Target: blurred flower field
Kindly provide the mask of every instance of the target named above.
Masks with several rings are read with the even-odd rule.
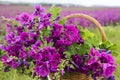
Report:
[[[120,22],[120,8],[114,8],[110,7],[112,8],[106,8],[102,7],[98,8],[100,7],[93,8],[95,7],[88,8],[90,7],[60,7],[62,8],[61,15],[62,17],[70,14],[79,13],[87,14],[93,17],[98,20],[101,24],[101,25],[105,26],[112,25],[118,25]],[[0,5],[0,16],[11,17],[16,17],[16,15],[18,15],[23,12],[25,12],[32,13],[34,9],[34,7],[33,6],[17,5]],[[92,26],[94,25],[90,22],[84,19],[71,19],[67,22],[72,24],[76,21],[78,22],[75,22],[79,25],[84,26],[82,27],[87,27]],[[48,9],[51,7],[49,6],[43,6],[47,9]]]

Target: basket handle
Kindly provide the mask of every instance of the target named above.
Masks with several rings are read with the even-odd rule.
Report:
[[[102,42],[106,41],[106,35],[100,23],[94,18],[88,15],[84,14],[70,14],[70,15],[63,17],[63,19],[67,19],[66,20],[70,18],[84,18],[90,21],[94,24],[95,24],[99,31],[102,39]]]

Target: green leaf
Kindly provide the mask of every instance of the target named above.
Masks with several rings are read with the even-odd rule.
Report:
[[[51,42],[46,45],[49,46],[53,47],[53,44],[55,43]]]
[[[85,29],[81,34],[81,37],[82,35],[83,39],[88,39],[86,38],[92,37],[95,35],[92,33],[87,29]]]
[[[108,49],[112,51],[112,55],[116,57],[119,55],[118,48],[119,47],[115,44],[111,44]]]
[[[50,26],[49,26],[45,28],[40,32],[41,34],[41,36],[45,36],[48,37],[51,33],[52,31],[50,30],[52,30]]]
[[[59,67],[59,70],[65,69],[64,68],[66,65],[66,60],[65,59],[63,60],[62,58],[61,62],[58,67]]]
[[[60,24],[64,25],[66,21],[67,20],[63,18],[63,19],[60,20],[59,23]]]
[[[98,36],[91,36],[93,37],[89,37],[84,41],[87,42],[90,46],[91,44],[91,48],[93,46],[98,47],[100,42],[100,40],[96,37]]]
[[[15,27],[19,25],[19,22],[15,20],[12,20],[12,27]]]
[[[22,74],[23,70],[22,72],[23,68],[22,67],[18,67],[20,68],[17,68],[17,73]]]
[[[110,50],[118,50],[118,46],[115,44],[111,44],[109,47]]]
[[[75,69],[76,68],[72,65],[74,64],[71,64],[69,65],[71,69]]]
[[[119,54],[119,52],[113,50],[112,53],[113,56],[117,57]]]
[[[71,55],[74,54],[78,53],[77,52],[76,48],[78,45],[77,44],[73,44],[73,45],[69,47],[69,51]]]
[[[4,51],[0,49],[0,59],[1,57],[2,56],[6,54],[6,52],[4,52]]]
[[[89,53],[89,52],[91,45],[87,43],[84,43],[84,45],[81,45],[77,48],[79,48],[78,51],[80,55],[82,55],[88,53]]]
[[[65,54],[67,59],[70,59],[71,55],[68,51],[65,51],[64,54]]]
[[[102,42],[102,44],[100,44],[100,48],[103,48],[104,50],[104,48],[108,50],[111,46],[111,49],[113,45],[115,47],[110,41],[106,40],[107,41]]]
[[[115,44],[114,44],[107,40],[108,41],[106,41],[101,44],[100,43],[100,48],[108,50],[111,50],[112,52],[113,57],[114,56],[118,56],[119,53],[117,52],[118,50],[118,46]]]
[[[84,31],[82,26],[77,26],[77,27],[81,34],[81,31],[83,34]]]
[[[53,6],[52,6],[49,11],[52,15],[51,20],[52,21],[54,21],[60,14],[61,8]]]
[[[68,47],[68,51],[70,55],[79,54],[81,55],[84,54],[88,53],[90,49],[91,45],[89,43],[85,42],[83,46],[83,44],[79,44],[81,45],[75,43],[72,45]]]

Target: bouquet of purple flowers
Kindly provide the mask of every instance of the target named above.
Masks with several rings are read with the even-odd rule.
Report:
[[[90,75],[94,80],[98,79],[96,78],[98,77],[102,77],[108,80],[115,80],[113,73],[114,73],[116,68],[116,64],[114,59],[112,55],[116,55],[116,45],[105,39],[105,35],[103,35],[103,42],[99,41],[96,35],[92,33],[88,30],[86,29],[82,29],[82,27],[69,24],[66,24],[65,22],[67,18],[62,18],[59,16],[60,8],[57,8],[53,6],[49,11],[50,12],[46,12],[44,8],[40,6],[36,6],[33,14],[23,13],[13,19],[7,20],[8,21],[7,26],[7,34],[3,37],[3,41],[0,47],[0,48],[4,54],[5,52],[5,54],[1,56],[1,60],[4,65],[4,71],[6,72],[10,71],[11,68],[16,69],[19,73],[26,74],[27,74],[34,78],[43,79],[56,80],[60,80],[61,76],[62,76],[68,73],[77,72],[80,74]],[[53,76],[52,77],[49,75],[53,74]]]

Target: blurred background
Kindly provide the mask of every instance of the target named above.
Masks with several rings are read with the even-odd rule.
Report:
[[[33,5],[39,4],[43,6],[47,9],[51,7],[53,5],[54,5],[58,6],[62,8],[61,14],[62,18],[63,16],[68,15],[74,13],[82,13],[87,14],[97,19],[101,24],[101,25],[105,26],[112,25],[116,26],[120,20],[120,0],[96,0],[98,1],[94,0],[0,0],[0,16],[11,17],[16,17],[14,16],[21,14],[19,13],[25,12],[32,13],[34,9]],[[77,23],[83,26],[83,27],[87,27],[91,25],[92,24],[88,21],[83,20],[85,19],[80,19]],[[70,23],[74,22],[75,20],[71,19],[73,20],[69,20]]]
[[[82,13],[87,14],[93,17],[98,20],[103,27],[108,38],[112,42],[118,45],[118,51],[120,52],[120,17],[120,0],[0,0],[0,17],[5,16],[3,17],[9,18],[13,18],[22,13],[23,12],[29,12],[27,13],[32,14],[34,10],[34,6],[39,4],[46,8],[48,10],[52,5],[56,5],[57,7],[61,7],[62,11],[61,10],[60,16],[63,17],[70,14],[77,13]],[[0,80],[33,80],[28,78],[30,77],[28,77],[24,75],[17,74],[16,71],[8,72],[9,73],[4,73],[0,67]],[[67,22],[70,24],[72,24],[77,23],[75,24],[80,25],[84,28],[87,28],[98,35],[99,38],[99,34],[97,30],[92,23],[84,19],[71,19]],[[5,32],[4,33],[5,27],[5,23],[4,25],[2,21],[0,21],[0,36],[3,36]],[[115,73],[116,80],[120,80],[120,67],[119,65]],[[117,63],[120,65],[120,56],[116,57],[115,58]],[[1,62],[0,65],[1,66],[2,66]]]

